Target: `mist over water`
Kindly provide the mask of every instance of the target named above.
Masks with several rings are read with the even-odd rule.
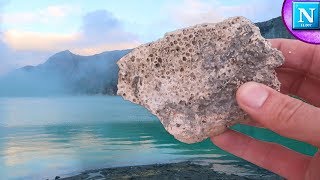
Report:
[[[39,72],[35,72],[31,73],[23,70],[18,71],[0,78],[0,85],[1,83],[0,92],[0,96],[4,97],[9,96],[7,97],[18,96],[39,96],[60,95],[68,93],[68,89],[62,79],[62,78],[58,77],[54,74]]]
[[[27,66],[13,71],[0,77],[0,97],[14,97],[16,96],[21,97],[50,96],[71,95],[108,94],[112,95],[116,94],[118,73],[119,69],[116,63],[119,59],[129,52],[131,50],[122,50],[120,51],[112,51],[106,52],[92,56],[84,56],[76,55],[68,51],[63,51],[52,56],[44,63],[37,66]]]
[[[123,100],[121,97],[115,96],[67,96],[63,97],[18,97],[0,98],[0,118],[3,124],[7,124],[7,127],[16,127],[37,126],[61,124],[65,124],[69,125],[74,124],[79,124],[88,125],[93,123],[110,122],[131,122],[157,120],[156,117],[149,113],[146,109],[142,107]]]

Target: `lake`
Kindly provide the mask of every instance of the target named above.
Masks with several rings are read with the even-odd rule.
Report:
[[[147,164],[176,162],[189,160],[200,163],[214,163],[216,170],[228,173],[254,173],[252,169],[246,167],[246,162],[227,153],[214,146],[209,140],[191,145],[180,143],[166,132],[157,118],[141,107],[124,100],[120,97],[114,96],[87,96],[83,97],[56,97],[44,98],[40,97],[16,98],[0,98],[0,173],[1,179],[51,179],[58,175],[63,177],[73,175],[85,170],[99,168]],[[297,141],[286,139],[267,130],[237,125],[234,129],[266,141],[279,142],[288,147],[309,155],[315,154],[316,148]]]

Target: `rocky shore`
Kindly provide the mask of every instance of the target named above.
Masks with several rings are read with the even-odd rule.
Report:
[[[56,179],[71,180],[92,180],[115,179],[199,179],[222,180],[252,180],[256,179],[263,180],[273,180],[284,179],[279,176],[263,169],[256,167],[255,168],[256,173],[254,174],[241,175],[229,174],[224,173],[215,171],[215,168],[210,165],[201,165],[190,162],[179,162],[181,163],[162,164],[158,164],[137,166],[133,166],[113,168],[109,168],[93,170],[86,171],[81,173],[81,174],[70,177],[61,178],[56,176]]]

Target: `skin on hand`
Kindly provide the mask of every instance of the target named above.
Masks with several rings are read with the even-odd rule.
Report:
[[[285,64],[276,70],[278,78],[281,83],[281,93],[261,84],[253,82],[246,83],[239,88],[237,92],[237,101],[240,107],[250,115],[256,121],[250,124],[263,126],[283,136],[306,142],[320,148],[320,107],[320,68],[320,46],[307,44],[296,40],[278,39],[270,40],[274,48],[280,49],[285,57]],[[316,180],[320,179],[320,151],[313,157],[304,155],[277,144],[273,143],[265,142],[249,137],[241,133],[230,130],[221,135],[211,138],[214,144],[222,149],[264,168],[276,173],[288,179],[307,179]],[[310,105],[292,97],[287,94],[299,96],[312,105]]]

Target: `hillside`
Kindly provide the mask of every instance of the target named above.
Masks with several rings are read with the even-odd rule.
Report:
[[[10,73],[0,79],[1,86],[0,89],[0,96],[41,96],[66,94],[70,95],[93,94],[104,94],[115,95],[117,90],[118,67],[116,63],[119,59],[131,51],[132,50],[121,50],[117,51],[109,51],[99,54],[91,56],[82,56],[74,54],[69,51],[63,51],[56,54],[51,57],[44,63],[37,66],[26,66]],[[265,22],[255,23],[260,29],[263,36],[267,38],[294,38],[286,29],[282,22],[281,17],[278,17]]]
[[[82,56],[74,54],[69,51],[63,51],[56,54],[51,57],[44,63],[37,66],[27,66],[13,71],[0,79],[1,86],[0,89],[0,96],[36,96],[38,95],[43,96],[52,95],[71,94],[75,95],[82,94],[107,94],[114,95],[116,91],[118,67],[116,63],[120,58],[127,54],[131,50],[121,50],[119,51],[109,51],[99,54],[91,56]]]
[[[284,24],[281,17],[277,17],[277,18],[272,19],[265,22],[260,22],[255,24],[260,28],[261,33],[263,37],[271,39],[274,38],[279,38],[294,39],[294,35],[293,37],[287,30]]]

